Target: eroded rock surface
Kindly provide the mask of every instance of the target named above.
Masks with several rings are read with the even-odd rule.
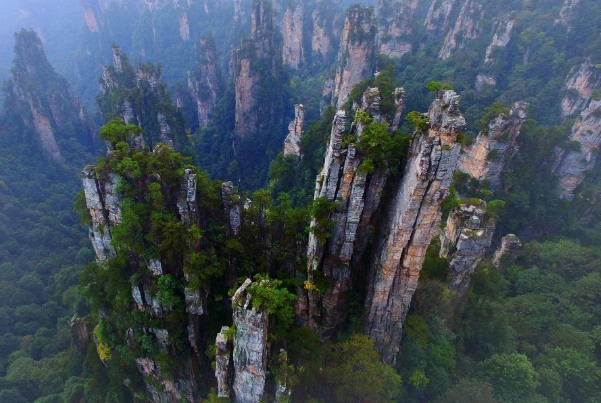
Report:
[[[601,78],[592,64],[588,59],[578,67],[574,67],[567,76],[564,88],[565,92],[562,98],[561,105],[562,117],[566,117],[582,111],[588,106],[592,94],[595,89],[601,88]]]
[[[594,167],[601,142],[601,100],[596,99],[590,102],[588,108],[583,111],[573,127],[572,132],[569,139],[571,148],[567,150],[560,150],[558,154],[558,159],[559,163],[556,171],[560,181],[560,188],[562,196],[570,200],[574,198],[574,192],[576,188],[584,179],[588,171]]]
[[[366,330],[374,340],[377,348],[382,352],[384,361],[390,363],[395,363],[401,340],[403,323],[416,287],[427,249],[440,221],[440,205],[447,194],[459,158],[460,146],[456,141],[457,135],[465,129],[466,123],[459,110],[459,97],[454,91],[439,91],[427,115],[429,122],[429,130],[425,133],[415,137],[410,149],[403,176],[386,209],[384,218],[379,230],[381,235],[375,244],[375,251],[368,280],[366,304],[367,317],[366,322]]]
[[[462,204],[450,213],[445,227],[441,236],[441,245],[440,256],[450,258],[450,272],[448,276],[450,283],[450,288],[457,291],[459,295],[463,295],[468,285],[466,278],[469,274],[473,273],[477,265],[482,259],[490,246],[494,234],[496,221],[486,215],[486,202],[481,200],[479,204]]]
[[[480,35],[480,31],[479,23],[483,16],[484,12],[483,7],[474,0],[466,0],[463,4],[458,17],[453,27],[446,37],[443,45],[438,56],[442,59],[446,59],[450,57],[455,50],[462,49],[466,46],[467,40],[475,39]]]
[[[216,106],[223,94],[225,86],[223,78],[219,69],[216,53],[215,40],[211,37],[204,37],[200,39],[200,67],[195,73],[188,72],[188,78],[187,82],[190,93],[196,105],[199,124],[200,127],[207,126],[212,120],[213,113]]]
[[[515,104],[508,115],[502,113],[489,122],[488,131],[480,133],[473,144],[465,148],[461,155],[458,170],[465,173],[478,180],[489,180],[492,190],[498,190],[501,186],[501,175],[506,162],[517,152],[516,139],[522,126],[526,122],[528,104],[520,101]]]
[[[522,243],[516,235],[512,234],[509,234],[502,238],[501,246],[495,252],[493,258],[493,264],[497,270],[503,270],[514,263],[518,256],[519,249],[522,245]]]
[[[288,127],[289,132],[285,140],[284,145],[284,156],[293,155],[299,157],[301,156],[300,143],[302,134],[302,130],[304,123],[305,112],[303,104],[296,104],[295,107],[295,119],[291,121]]]
[[[334,81],[333,90],[331,96],[331,104],[338,108],[346,101],[354,85],[365,79],[370,77],[374,72],[375,66],[375,45],[376,23],[373,8],[359,6],[355,5],[347,11],[345,23],[343,31],[338,58],[338,64]]]

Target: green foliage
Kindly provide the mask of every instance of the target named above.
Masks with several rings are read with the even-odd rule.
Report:
[[[454,403],[462,401],[477,403],[497,403],[497,400],[493,396],[493,391],[491,385],[484,382],[474,381],[466,379],[461,379],[459,383],[449,390],[441,397],[435,403]]]
[[[400,391],[401,378],[394,370],[379,361],[379,355],[376,350],[373,342],[368,336],[360,335],[353,335],[349,340],[338,347],[335,353],[339,365],[327,370],[325,378],[334,387],[334,394],[337,402],[358,402],[365,401],[394,402]]]
[[[255,282],[248,288],[248,292],[253,296],[253,305],[258,308],[263,307],[272,315],[277,319],[279,327],[284,331],[290,327],[294,320],[294,314],[291,303],[297,299],[295,295],[289,292],[286,288],[282,288],[282,280],[271,279],[258,273],[255,277]]]
[[[132,124],[128,125],[120,118],[115,118],[100,128],[99,134],[100,138],[111,143],[114,147],[118,143],[131,141],[133,136],[144,134],[144,129]]]
[[[180,282],[176,281],[172,275],[164,275],[159,277],[157,284],[157,293],[156,295],[157,299],[163,308],[170,309],[170,310],[175,308],[183,303],[181,296],[179,295],[183,286]]]
[[[421,113],[416,111],[412,111],[407,114],[405,118],[412,126],[414,131],[422,134],[426,132],[429,128],[429,124],[428,120],[425,115]]]
[[[526,356],[521,354],[509,354],[499,355],[495,354],[490,358],[482,362],[479,366],[479,373],[481,377],[492,385],[497,395],[505,400],[518,401],[533,395],[538,387],[538,375]]]
[[[363,131],[356,147],[365,154],[365,158],[362,164],[359,168],[359,172],[364,172],[373,173],[376,166],[385,169],[389,169],[394,173],[398,173],[398,167],[402,158],[405,157],[410,144],[411,136],[404,136],[398,131],[391,133],[387,130],[389,124],[385,123],[376,123],[362,122],[367,124]]]
[[[330,215],[337,209],[337,202],[329,202],[325,197],[318,197],[314,199],[312,204],[309,208],[309,213],[311,214],[311,218],[315,221],[315,225],[311,226],[310,230],[323,245],[331,236],[330,232],[336,223],[330,219]]]

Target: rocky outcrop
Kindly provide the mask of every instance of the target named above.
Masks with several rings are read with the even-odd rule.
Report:
[[[571,70],[566,79],[564,94],[561,101],[561,107],[562,117],[566,117],[574,114],[579,113],[587,107],[594,89],[601,89],[601,80],[590,60],[587,60],[578,67]]]
[[[418,0],[379,0],[376,4],[375,10],[378,21],[377,44],[380,53],[392,58],[396,57],[400,58],[406,53],[412,52],[413,46],[410,37],[412,33],[412,25],[414,14],[419,2]]]
[[[235,109],[235,132],[238,137],[251,137],[257,135],[262,129],[269,128],[281,123],[281,115],[279,111],[283,102],[282,96],[277,85],[281,72],[282,59],[277,56],[281,54],[281,38],[274,26],[271,2],[264,0],[259,0],[253,4],[251,16],[251,38],[243,41],[240,47],[233,52],[232,59],[236,100]],[[258,96],[261,90],[273,92],[271,96]]]
[[[215,373],[218,385],[218,397],[225,398],[230,398],[231,388],[232,362],[232,357],[231,359],[232,352],[231,341],[229,341],[227,333],[230,327],[224,326],[218,334],[216,340],[216,362]]]
[[[587,109],[583,111],[572,129],[568,145],[569,149],[561,150],[558,153],[558,159],[559,163],[556,169],[559,180],[560,191],[563,197],[569,200],[573,199],[575,189],[584,179],[588,171],[594,167],[601,142],[601,99],[596,99],[591,101]]]
[[[439,56],[442,59],[446,59],[450,57],[455,50],[462,49],[466,46],[468,40],[477,38],[480,34],[480,28],[479,23],[483,16],[484,12],[483,7],[474,0],[466,0],[463,4],[454,26],[447,35],[440,51]]]
[[[188,78],[187,82],[189,90],[193,100],[196,105],[198,117],[198,123],[200,127],[206,126],[211,123],[214,110],[216,106],[223,94],[225,86],[223,78],[217,61],[215,42],[213,37],[204,37],[200,39],[200,67],[195,73],[188,72]]]
[[[498,48],[505,48],[509,42],[511,38],[511,33],[515,24],[515,20],[506,18],[497,22],[494,36],[491,43],[486,51],[485,62],[487,64],[494,62],[494,51]]]
[[[60,165],[64,163],[61,151],[61,142],[71,142],[74,136],[81,145],[88,146],[93,145],[91,127],[85,116],[79,99],[73,95],[69,86],[65,79],[57,74],[46,58],[40,39],[34,31],[21,30],[15,37],[15,57],[10,74],[10,80],[6,81],[4,88],[6,99],[5,105],[8,109],[13,111],[32,132],[38,147],[46,159]]]
[[[495,86],[497,82],[495,78],[493,76],[480,73],[477,76],[475,84],[475,88],[478,92],[482,90],[485,84]]]
[[[336,48],[340,33],[341,13],[339,12],[342,8],[342,0],[317,0],[315,7],[311,15],[312,23],[312,31],[311,44],[312,56],[314,61],[327,61],[329,56]]]
[[[86,322],[85,318],[79,318],[75,313],[69,323],[73,343],[76,348],[77,352],[81,355],[86,355],[88,347],[92,340],[92,329],[90,325]]]
[[[451,22],[450,19],[453,9],[458,1],[456,0],[444,0],[440,1],[432,1],[427,14],[424,24],[426,30],[431,38],[438,38],[445,34],[449,28]]]
[[[266,382],[266,370],[268,354],[267,341],[269,318],[269,312],[264,308],[253,307],[253,297],[246,289],[253,284],[248,278],[245,283],[237,290],[232,300],[235,331],[233,343],[233,367],[234,371],[232,387],[235,403],[254,403],[260,401],[264,393]]]
[[[157,403],[182,401],[193,402],[197,401],[195,394],[197,393],[198,387],[193,377],[184,377],[173,379],[164,376],[160,365],[157,360],[149,358],[136,358],[136,365],[139,371],[145,379],[146,388],[151,397],[153,402]],[[191,363],[187,362],[185,366],[189,372]]]
[[[341,40],[337,66],[332,93],[328,94],[328,89],[324,89],[324,98],[331,98],[331,104],[338,108],[346,101],[354,85],[372,76],[375,68],[375,44],[376,24],[373,8],[355,5],[348,9]]]
[[[234,237],[238,236],[240,231],[241,225],[242,204],[239,194],[234,194],[234,184],[230,181],[222,183],[222,201],[224,208],[225,218],[229,225],[229,234]]]
[[[559,18],[555,22],[556,24],[559,23],[566,27],[567,31],[569,32],[573,29],[572,22],[576,14],[576,9],[580,4],[580,0],[565,0],[564,6],[560,10]]]
[[[518,256],[519,249],[522,245],[521,241],[515,234],[509,234],[502,238],[501,246],[495,252],[493,258],[493,263],[494,267],[498,270],[503,270],[514,263]]]
[[[111,243],[111,227],[119,225],[121,213],[120,207],[121,199],[115,190],[118,178],[117,175],[110,174],[105,181],[99,181],[93,169],[88,168],[82,171],[81,175],[86,202],[86,205],[90,212],[91,218],[91,224],[89,233],[89,237],[99,261],[105,261],[115,256],[115,251]]]
[[[399,127],[401,123],[401,119],[405,104],[406,100],[406,93],[405,89],[401,87],[402,88],[396,88],[394,94],[393,99],[395,106],[395,114],[390,125],[390,131],[396,131]]]
[[[488,180],[492,190],[498,190],[501,186],[501,175],[506,162],[517,152],[516,139],[522,126],[526,120],[528,104],[521,101],[515,104],[508,114],[501,113],[490,121],[487,132],[480,133],[473,144],[465,148],[461,155],[458,170],[467,174],[480,181]]]
[[[178,149],[187,141],[183,122],[171,100],[167,87],[162,81],[162,72],[160,66],[155,66],[149,63],[141,64],[135,69],[131,66],[128,58],[119,47],[113,45],[113,66],[104,66],[100,81],[101,94],[97,99],[105,122],[119,117],[128,124],[136,124],[144,129],[143,143],[153,149],[160,141],[171,148]]]
[[[451,289],[457,291],[459,295],[463,295],[467,288],[468,283],[466,277],[473,273],[477,265],[484,256],[491,244],[495,229],[496,220],[486,215],[486,202],[481,200],[476,204],[462,204],[451,212],[447,220],[446,225],[441,236],[441,245],[440,256],[450,259],[449,265],[450,271],[448,278]]]
[[[294,69],[298,69],[301,64],[305,62],[304,37],[304,32],[305,10],[306,6],[304,0],[295,0],[283,2],[284,9],[278,10],[282,19],[278,18],[278,26],[282,34],[283,40],[282,53],[283,63],[288,66]],[[279,4],[274,2],[274,7]]]
[[[447,195],[459,157],[460,146],[456,141],[458,134],[465,130],[466,123],[458,108],[459,97],[454,91],[439,91],[426,116],[429,122],[429,129],[424,133],[415,137],[411,146],[402,178],[391,195],[391,200],[387,204],[381,224],[377,230],[380,236],[375,243],[368,279],[366,303],[366,331],[371,336],[387,363],[395,363],[400,344],[404,320],[416,287],[427,249],[440,221],[440,205]]]
[[[285,140],[284,145],[284,156],[293,155],[299,157],[301,156],[300,143],[302,134],[302,130],[304,122],[305,112],[303,104],[296,104],[295,107],[295,119],[291,121],[288,127],[289,132]]]
[[[308,269],[308,280],[296,306],[296,310],[299,322],[315,330],[325,337],[332,335],[341,323],[345,320],[349,307],[346,295],[352,289],[360,264],[367,247],[373,225],[373,214],[379,207],[388,175],[387,168],[378,166],[371,172],[360,167],[367,158],[361,147],[362,135],[367,126],[372,123],[385,123],[387,118],[379,110],[380,96],[377,88],[369,88],[363,96],[359,110],[367,114],[371,122],[359,120],[351,125],[350,133],[345,133],[346,121],[345,111],[341,110],[335,116],[323,169],[317,177],[315,198],[322,198],[330,202],[337,202],[337,208],[328,218],[335,224],[330,231],[331,236],[328,240],[321,239],[314,233],[310,234],[307,253]],[[327,290],[320,289],[316,283],[323,277],[327,278],[330,285]],[[346,136],[355,137],[355,141],[343,146],[342,141]],[[312,227],[318,225],[314,220]]]

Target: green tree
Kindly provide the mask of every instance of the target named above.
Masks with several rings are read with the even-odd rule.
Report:
[[[532,365],[526,356],[521,354],[496,354],[479,364],[478,371],[482,379],[492,384],[496,394],[506,400],[518,402],[535,394],[536,390],[539,385],[538,376]]]
[[[393,402],[400,394],[401,377],[390,367],[382,363],[373,341],[367,335],[353,335],[348,341],[340,345],[335,352],[339,365],[327,370],[326,379],[334,388],[334,393],[338,402],[378,402],[382,403]]]

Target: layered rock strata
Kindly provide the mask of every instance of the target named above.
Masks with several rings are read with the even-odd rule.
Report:
[[[440,221],[440,205],[447,195],[459,157],[460,146],[456,141],[458,134],[465,130],[466,124],[458,106],[460,97],[454,91],[439,91],[426,116],[429,122],[429,129],[425,133],[416,136],[411,145],[403,176],[391,197],[379,229],[380,238],[376,241],[368,280],[366,304],[366,331],[372,336],[386,363],[395,363],[400,344],[404,320],[416,287],[427,249]]]
[[[291,121],[288,127],[289,132],[285,140],[284,145],[284,156],[293,155],[299,157],[301,156],[300,143],[302,134],[302,130],[304,123],[305,112],[303,104],[296,104],[295,107],[295,117],[293,121]]]
[[[463,296],[468,284],[466,277],[473,273],[477,265],[484,256],[491,244],[495,229],[496,220],[486,215],[486,202],[480,200],[479,204],[462,204],[451,212],[447,220],[446,225],[441,236],[441,245],[440,256],[450,259],[449,265],[450,271],[448,278],[451,288]]]
[[[492,190],[499,190],[502,184],[502,171],[507,161],[517,152],[516,139],[522,126],[526,122],[528,104],[521,101],[516,103],[507,115],[502,113],[497,116],[489,122],[488,131],[480,133],[473,144],[465,148],[461,155],[458,170],[467,174],[480,181],[488,180]]]
[[[198,122],[200,127],[206,126],[211,123],[214,110],[216,106],[223,94],[225,87],[224,81],[217,61],[215,42],[212,37],[204,37],[200,39],[200,68],[194,73],[188,72],[187,82],[189,91],[196,106],[198,117]]]
[[[518,256],[519,249],[522,245],[522,243],[516,235],[512,234],[509,234],[502,238],[501,246],[495,252],[493,258],[493,263],[494,267],[498,270],[503,270],[514,263]]]
[[[573,200],[575,188],[584,180],[588,171],[594,167],[601,142],[601,99],[596,99],[591,101],[587,109],[583,111],[573,127],[572,132],[569,138],[569,149],[558,151],[558,164],[556,171],[559,178],[559,185],[562,196],[569,200]]]
[[[346,101],[354,85],[372,76],[375,68],[375,45],[376,23],[373,8],[354,5],[347,12],[341,39],[337,68],[331,93],[327,84],[324,90],[324,99],[331,99],[331,104],[338,108]]]

